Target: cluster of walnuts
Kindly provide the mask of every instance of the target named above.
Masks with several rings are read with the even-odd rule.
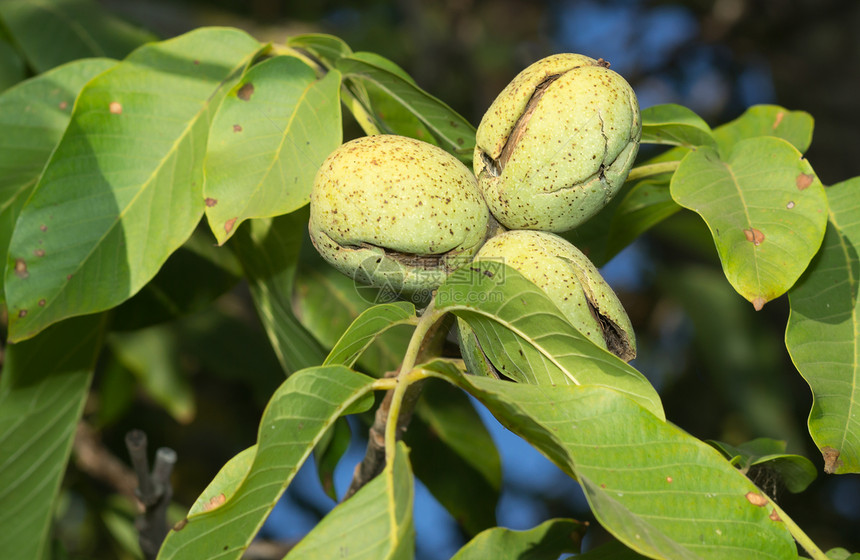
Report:
[[[476,259],[500,260],[542,288],[580,333],[627,361],[636,355],[631,323],[617,298],[584,253],[554,233],[573,229],[595,215],[621,188],[637,155],[642,128],[637,100],[631,86],[603,61],[576,54],[557,54],[528,66],[502,91],[484,115],[477,131],[472,171],[443,149],[421,141],[396,135],[367,136],[345,143],[327,157],[316,176],[311,196],[310,234],[314,245],[327,262],[360,282],[392,288],[405,294],[436,289],[453,269]],[[396,265],[399,274],[393,276],[386,264]]]

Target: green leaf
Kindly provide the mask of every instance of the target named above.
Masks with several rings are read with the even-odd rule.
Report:
[[[786,140],[802,153],[806,152],[811,142],[814,123],[813,118],[807,113],[803,111],[791,111],[775,105],[757,105],[749,108],[738,118],[715,129],[713,133],[718,145],[721,156],[727,158],[734,150],[736,144],[743,140],[763,136],[772,136]]]
[[[599,546],[575,557],[578,560],[646,560],[646,557],[639,554],[633,551],[618,541],[612,541],[612,542]]]
[[[607,244],[607,252],[610,258],[626,247],[642,234],[651,228],[679,211],[680,207],[671,197],[669,186],[671,175],[667,174],[643,180],[635,184],[625,195],[612,215]]]
[[[50,541],[49,534],[56,499],[71,450],[72,444],[88,393],[105,325],[104,316],[88,316],[58,324],[30,341],[8,346],[5,350],[5,362],[0,380],[0,504],[0,521],[4,530],[0,533],[0,550],[11,551],[19,558],[42,558]]]
[[[344,57],[337,61],[337,69],[343,73],[344,79],[355,81],[361,84],[371,84],[389,96],[407,111],[417,117],[430,132],[440,147],[456,156],[467,165],[471,165],[475,143],[475,128],[465,119],[443,102],[432,96],[397,74],[376,64],[353,57]],[[384,126],[384,121],[378,124],[387,132],[397,133]]]
[[[407,302],[396,302],[376,305],[361,313],[346,330],[332,349],[323,365],[341,364],[351,368],[360,356],[381,333],[397,325],[416,324],[415,306]]]
[[[90,0],[3,0],[0,4],[0,20],[35,72],[41,73],[63,63],[82,58],[100,57],[123,58],[140,45],[155,40],[155,36],[112,16],[99,4]]]
[[[786,445],[785,441],[766,438],[758,438],[736,446],[722,442],[710,440],[707,442],[716,448],[734,465],[742,472],[758,483],[753,467],[759,467],[759,472],[765,469],[783,483],[790,492],[797,493],[804,491],[817,476],[816,468],[811,462],[803,456],[785,453]],[[767,491],[769,490],[759,482],[759,486]]]
[[[690,147],[703,146],[716,147],[716,142],[713,137],[710,128],[704,120],[688,108],[675,104],[664,104],[647,108],[641,111],[642,125],[642,143],[663,144]]]
[[[783,522],[769,518],[775,511],[755,486],[716,450],[657,417],[621,393],[596,385],[529,385],[461,374],[452,368],[438,367],[436,372],[474,395],[509,429],[526,439],[581,484],[593,513],[602,526],[630,548],[649,557],[675,560],[694,559],[797,559],[796,545]]]
[[[340,38],[332,35],[324,34],[304,34],[290,37],[286,41],[286,46],[295,47],[307,51],[320,60],[327,68],[331,69],[339,59],[353,54],[351,48]]]
[[[469,327],[468,323],[459,318],[457,319],[458,339],[461,355],[468,372],[474,375],[493,377],[498,377],[498,375],[484,353],[473,330]]]
[[[180,365],[180,355],[174,330],[171,326],[158,326],[126,333],[112,333],[107,340],[112,351],[119,361],[134,374],[146,392],[170,414],[178,423],[188,423],[193,420],[196,410],[193,392],[190,382]]]
[[[342,133],[339,95],[340,73],[332,70],[319,80],[313,69],[297,58],[290,56],[277,56],[252,67],[227,95],[213,119],[206,158],[204,194],[206,198],[206,216],[216,238],[221,245],[235,232],[238,225],[249,218],[270,217],[292,212],[308,203],[315,174],[326,157],[342,143]]]
[[[14,227],[21,209],[33,190],[45,165],[69,122],[75,99],[86,82],[115,65],[115,61],[104,59],[88,59],[67,64],[24,82],[4,92],[0,97],[0,126],[5,132],[0,138],[0,263],[5,263],[8,249]],[[5,301],[5,294],[0,294],[0,300]]]
[[[21,212],[7,257],[6,294],[10,317],[10,340],[22,340],[63,318],[112,308],[134,294],[153,277],[168,256],[190,236],[203,213],[202,164],[211,114],[230,85],[261,47],[243,31],[216,28],[197,30],[171,40],[143,46],[118,65],[90,81],[79,95],[71,122],[35,190]]]
[[[323,437],[314,449],[314,457],[317,468],[317,472],[322,488],[332,500],[338,500],[334,482],[334,473],[338,463],[350,445],[352,435],[350,426],[345,418],[340,418],[328,429]]]
[[[242,274],[241,266],[233,253],[213,245],[210,232],[202,227],[198,227],[187,241],[171,255],[153,279],[144,286],[139,292],[116,308],[113,314],[111,326],[112,330],[135,330],[166,322],[202,310],[236,286]]]
[[[718,250],[724,272],[731,285],[758,310],[767,302],[785,293],[799,278],[820,246],[827,220],[827,203],[822,185],[809,164],[794,147],[782,139],[766,137],[740,141],[727,159],[721,160],[715,149],[703,148],[690,152],[681,162],[671,181],[671,194],[677,203],[698,213],[708,225]]]
[[[325,358],[325,353],[313,336],[301,325],[292,311],[291,302],[296,266],[303,236],[307,229],[308,214],[307,208],[293,213],[271,219],[252,220],[234,236],[231,246],[244,268],[256,309],[283,370],[288,374],[303,368],[321,364]]]
[[[414,493],[413,482],[406,445],[398,442],[392,462],[387,465],[381,474],[368,483],[349,499],[336,507],[307,535],[288,553],[284,560],[340,558],[350,560],[412,560],[414,553],[413,501]]]
[[[492,528],[481,533],[471,540],[453,556],[450,560],[544,560],[550,558],[555,558],[564,553],[579,553],[581,540],[586,529],[586,525],[573,519],[551,519],[529,530],[517,531],[501,527]]]
[[[187,515],[189,519],[218,507],[233,497],[242,484],[254,464],[258,446],[256,444],[243,450],[229,460],[219,471],[190,508]]]
[[[857,249],[860,244],[860,207],[858,193],[860,178],[854,178],[825,189],[831,207],[829,221],[821,249],[806,274],[789,293],[790,313],[786,333],[786,345],[793,362],[812,390],[813,403],[808,422],[810,434],[823,455],[825,473],[860,473],[860,385],[860,282],[860,262]]]
[[[481,261],[462,267],[450,275],[437,291],[436,306],[438,310],[451,312],[466,321],[474,331],[486,355],[501,373],[519,382],[539,385],[568,384],[604,385],[623,392],[660,418],[665,417],[659,397],[653,387],[641,373],[609,352],[595,345],[573,327],[543,291],[512,268],[498,262]]]
[[[4,40],[0,39],[0,91],[3,91],[25,79],[27,75],[25,66],[23,61],[15,50],[9,43]]]
[[[381,129],[387,132],[415,138],[436,145],[440,145],[429,129],[422,123],[421,119],[405,106],[396,98],[391,96],[388,91],[372,82],[364,82],[364,91],[363,98]],[[395,63],[375,53],[369,52],[358,52],[353,54],[352,58],[358,59],[392,73],[407,82],[417,87],[413,78]]]
[[[325,348],[333,348],[355,319],[366,310],[372,308],[378,296],[383,295],[378,289],[367,286],[357,287],[352,279],[342,274],[323,261],[314,250],[310,249],[303,258],[302,266],[298,269],[292,306],[299,321]],[[369,347],[365,349],[356,362],[361,369],[374,376],[380,376],[399,367],[413,330],[409,326],[398,325],[381,333]]]
[[[856,553],[852,554],[847,550],[843,548],[834,548],[827,551],[827,558],[834,560],[860,560],[860,553]]]
[[[212,494],[203,493],[197,503],[209,505],[204,513],[192,515],[168,534],[159,554],[158,559],[240,558],[291,480],[325,432],[341,415],[367,410],[373,401],[371,390],[372,379],[339,366],[304,369],[289,377],[275,393],[267,406],[260,424],[256,452],[247,473],[242,475],[249,456],[241,455],[228,471],[222,471],[213,483]]]
[[[433,380],[426,383],[404,439],[411,450],[414,471],[435,498],[444,506],[467,533],[473,535],[496,525],[496,512],[502,475],[500,458],[491,437],[466,394],[456,387],[438,380]]]

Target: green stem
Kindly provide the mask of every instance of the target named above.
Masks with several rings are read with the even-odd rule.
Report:
[[[343,104],[347,107],[363,130],[368,135],[377,135],[382,133],[375,123],[370,113],[355,93],[350,90],[344,82],[341,86],[341,97]],[[273,44],[271,51],[275,54],[293,56],[301,60],[313,68],[318,78],[322,78],[332,69],[322,61],[318,60],[302,51],[282,44]]]
[[[277,55],[285,55],[292,56],[301,60],[313,69],[320,79],[328,73],[328,69],[319,61],[309,56],[300,50],[281,44],[272,44],[271,52]]]
[[[829,560],[827,556],[803,531],[774,501],[769,499],[770,504],[778,515],[796,541],[810,556],[814,560]]]
[[[435,311],[435,299],[430,302],[422,315],[413,333],[403,359],[392,397],[385,429],[385,446],[386,462],[390,464],[394,456],[397,434],[398,419],[406,390],[410,385],[421,377],[411,375],[425,336],[431,328],[444,313]]]
[[[636,181],[645,177],[666,173],[673,172],[678,168],[680,161],[666,161],[668,162],[663,162],[648,164],[633,168],[630,172],[626,180],[628,182]]]

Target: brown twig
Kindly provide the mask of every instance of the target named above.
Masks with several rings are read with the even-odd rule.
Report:
[[[162,542],[168,533],[167,510],[172,498],[173,491],[170,482],[170,476],[177,459],[175,451],[166,447],[159,448],[156,452],[155,464],[151,473],[149,472],[147,454],[147,436],[142,430],[133,430],[126,435],[126,443],[138,481],[136,494],[144,506],[144,511],[134,522],[139,534],[139,542],[144,556],[148,559],[155,559]]]
[[[372,479],[382,472],[385,466],[385,432],[394,391],[389,389],[376,411],[373,424],[369,429],[368,440],[365,456],[355,469],[352,481],[344,496],[345,501]],[[431,357],[439,354],[451,325],[451,320],[440,320],[435,323],[426,334],[418,352],[416,363],[421,363]],[[409,386],[406,390],[397,420],[397,440],[401,439],[407,428],[424,383],[420,381]],[[386,373],[386,377],[395,377],[401,374],[400,370]]]
[[[135,488],[137,484],[135,474],[129,467],[106,448],[102,443],[95,429],[86,422],[82,421],[78,424],[73,445],[73,455],[77,468],[91,477],[107,485],[139,506],[142,512],[142,506],[135,494]]]

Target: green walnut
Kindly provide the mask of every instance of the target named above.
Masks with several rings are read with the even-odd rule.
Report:
[[[498,96],[485,114],[477,130],[474,167],[481,191],[492,213],[501,224],[510,229],[528,229],[558,232],[570,230],[587,220],[607,204],[624,183],[638,151],[641,129],[639,107],[634,91],[622,77],[608,68],[608,63],[577,54],[558,54],[538,61],[521,72]]]
[[[514,230],[497,235],[486,242],[476,256],[474,260],[498,260],[515,269],[545,292],[574,327],[591,341],[627,362],[636,356],[634,333],[629,319],[620,301],[596,268],[580,250],[559,236],[540,231]]]
[[[490,216],[471,171],[452,155],[433,145],[410,138],[393,135],[376,135],[356,139],[342,145],[327,157],[316,174],[311,194],[309,231],[313,243],[323,258],[339,270],[360,282],[408,294],[435,289],[454,268],[470,261],[489,234]]]

